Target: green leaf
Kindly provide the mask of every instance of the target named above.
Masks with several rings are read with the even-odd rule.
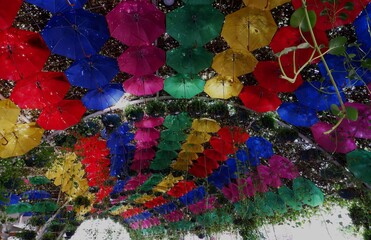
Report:
[[[310,30],[311,27],[312,29],[315,25],[317,18],[316,13],[312,10],[308,11],[310,26],[309,26],[307,21],[305,12],[306,10],[302,7],[303,8],[298,8],[292,15],[290,19],[290,26],[296,28],[300,27],[302,31],[306,32]]]
[[[339,36],[335,38],[331,40],[330,39],[329,45],[329,49],[330,49],[329,53],[335,55],[345,55],[346,50],[345,45],[347,42],[347,38],[343,36]]]
[[[344,6],[345,9],[348,10],[354,10],[354,6],[353,2],[346,2],[346,4]]]
[[[348,14],[342,12],[342,13],[339,14],[338,17],[339,18],[342,20],[346,20],[348,18]]]
[[[371,70],[371,58],[366,58],[368,59],[365,59],[361,61],[361,65],[363,68],[367,68],[367,69]]]
[[[332,114],[336,116],[340,116],[341,114],[341,112],[339,108],[336,104],[331,104],[330,109]]]
[[[346,109],[346,118],[352,121],[356,121],[358,118],[358,110],[355,108],[347,106]]]
[[[328,8],[324,8],[320,13],[320,16],[323,16],[328,15],[329,11],[328,13]]]

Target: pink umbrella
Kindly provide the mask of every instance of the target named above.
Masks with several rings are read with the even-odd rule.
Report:
[[[162,66],[165,64],[165,52],[157,47],[151,45],[149,46],[145,46],[129,47],[118,59],[118,63],[121,71],[126,72],[133,75],[140,76],[151,74],[155,72]]]
[[[159,10],[153,5],[147,1],[123,1],[114,8],[111,12],[107,14],[107,21],[112,36],[129,46],[149,45],[165,32],[165,14]]]
[[[143,141],[137,142],[136,147],[136,149],[144,149],[153,147],[158,145],[158,142],[154,140],[150,140],[152,141],[144,142]]]
[[[342,121],[339,127],[339,131],[344,132],[344,133],[354,137],[367,139],[371,139],[371,107],[368,105],[363,104],[359,103],[346,103],[345,106],[354,108],[358,110],[358,117],[356,121],[345,119]]]
[[[273,155],[269,160],[269,164],[270,166],[271,172],[277,174],[280,178],[284,178],[292,180],[298,177],[299,173],[295,165],[288,159],[278,155]]]
[[[138,128],[153,128],[162,125],[164,118],[160,117],[154,117],[146,116],[140,121],[135,123],[135,127]]]
[[[214,209],[217,202],[217,198],[214,196],[212,196],[210,197],[206,199],[206,198],[196,203],[189,206],[189,210],[194,214],[197,215],[206,212],[206,211]]]
[[[238,185],[234,183],[230,183],[227,187],[223,187],[222,192],[225,197],[231,202],[234,203],[240,200],[241,200],[240,194],[238,189]]]
[[[332,125],[328,123],[323,122],[319,122],[314,125],[311,128],[312,133],[316,142],[324,149],[329,152],[347,153],[356,149],[357,147],[354,138],[350,136],[346,133],[342,132],[336,130],[329,134],[324,134],[324,133],[332,128]]]
[[[130,227],[134,230],[135,230],[139,229],[140,225],[140,223],[138,222],[132,222],[134,223],[130,223]]]
[[[149,160],[139,160],[133,161],[130,167],[131,170],[138,172],[142,171],[140,170],[148,169],[151,163],[151,159],[147,159]]]
[[[141,128],[142,129],[138,129],[136,133],[134,138],[136,141],[140,141],[149,142],[155,140],[157,140],[160,136],[160,131],[152,128],[147,129]]]
[[[263,183],[262,184],[277,188],[281,186],[282,184],[281,180],[276,172],[274,172],[268,167],[263,165],[259,165],[257,168],[257,172],[259,176],[259,180]]]
[[[159,77],[155,75],[145,75],[143,76],[134,76],[123,83],[123,87],[127,93],[129,93],[138,96],[152,95],[158,92],[164,88],[164,79]]]
[[[144,149],[136,150],[134,156],[134,161],[139,160],[149,160],[154,158],[156,154],[156,152],[155,150],[151,148],[146,148],[148,149]]]
[[[148,178],[151,175],[149,174],[139,174],[137,175],[132,177],[127,183],[124,188],[124,191],[127,191],[134,190],[139,186],[143,184]]]
[[[176,210],[172,212],[163,216],[165,220],[167,220],[169,222],[177,222],[183,219],[184,217],[184,215],[182,211],[180,210]]]

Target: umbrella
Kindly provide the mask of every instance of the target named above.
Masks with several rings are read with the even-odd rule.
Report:
[[[276,93],[271,92],[260,86],[245,86],[241,92],[239,96],[242,101],[246,107],[260,113],[271,111],[275,111],[281,104],[281,100],[279,98]]]
[[[227,155],[221,154],[222,149],[207,149],[204,151],[204,155],[206,159],[207,158],[214,160],[212,161],[218,161],[223,162],[227,160],[228,159]],[[199,157],[197,161],[201,163],[204,159],[203,157]]]
[[[184,218],[184,214],[183,211],[180,210],[176,210],[168,214],[164,215],[163,216],[164,219],[168,222],[177,222],[183,219]]]
[[[212,4],[215,0],[182,0],[183,2],[183,3],[191,5],[208,5]],[[201,7],[203,6],[198,6]]]
[[[68,12],[72,10],[83,8],[84,4],[88,1],[86,0],[50,0],[46,1],[42,0],[26,0],[26,2],[33,4],[41,8],[49,11],[53,14],[55,14],[61,12]]]
[[[184,98],[189,99],[200,93],[204,90],[205,81],[196,75],[182,74],[177,74],[177,75],[167,78],[164,83],[164,90],[168,93],[175,98]]]
[[[188,136],[187,139],[187,143],[196,144],[200,144],[205,143],[209,141],[211,137],[211,135],[205,132],[192,131]]]
[[[29,180],[32,185],[42,185],[50,183],[50,180],[44,176],[32,176],[34,177],[30,177]]]
[[[32,211],[34,212],[41,213],[45,213],[57,211],[58,207],[57,203],[49,201],[42,201],[44,202],[39,202],[35,203],[32,207]]]
[[[205,69],[210,67],[212,62],[213,54],[202,47],[194,47],[190,48],[190,47],[181,46],[166,52],[166,61],[167,65],[174,69],[179,73],[188,74],[196,74]]]
[[[197,202],[203,199],[204,199],[205,195],[206,195],[206,191],[204,186],[201,186],[189,192],[183,196],[179,198],[180,202],[184,205],[186,206]]]
[[[124,188],[124,191],[127,191],[134,190],[145,182],[150,176],[151,175],[145,174],[139,174],[135,176],[132,176],[131,178],[126,184]]]
[[[249,134],[243,129],[239,127],[233,126],[227,126],[222,128],[216,133],[222,138],[222,139],[228,143],[237,144],[241,144],[245,142],[249,137]]]
[[[185,181],[185,180],[179,182],[167,192],[167,194],[175,198],[178,198],[186,194],[190,191],[196,188],[196,184],[192,181]]]
[[[224,186],[225,185],[229,184],[231,180],[230,179],[231,177],[229,173],[229,169],[228,166],[224,165],[222,165],[217,169],[209,176],[207,180],[208,182],[216,187],[221,190]]]
[[[370,162],[371,156],[371,152],[359,149],[356,150],[351,152],[346,155],[347,163],[347,168],[353,173],[355,177],[368,184],[371,184],[371,177],[370,173],[371,169],[371,160]]]
[[[59,72],[40,72],[27,78],[17,82],[11,94],[10,99],[20,107],[23,108],[37,109],[41,109],[47,106],[60,102],[65,96],[70,89],[70,85],[67,80],[64,74]]]
[[[181,149],[181,144],[179,142],[173,141],[161,141],[158,146],[158,148],[164,150],[173,151],[173,150],[175,151]]]
[[[146,160],[153,159],[155,157],[156,153],[155,149],[149,148],[147,149],[136,150],[134,156],[134,161],[139,160]]]
[[[49,106],[43,109],[37,120],[37,122],[40,126],[46,130],[63,130],[78,123],[86,110],[81,101],[77,100],[63,100],[57,104]]]
[[[207,211],[213,210],[217,204],[217,197],[215,196],[211,196],[209,197],[189,206],[189,209],[191,213],[197,215],[203,213]]]
[[[286,186],[283,186],[278,189],[278,193],[282,200],[284,200],[285,204],[291,208],[295,210],[301,210],[302,208],[302,204],[299,199],[297,199],[295,195],[293,190],[292,190]]]
[[[53,16],[42,31],[41,34],[52,53],[61,55],[75,60],[90,56],[98,52],[108,39],[109,35],[106,22],[103,16],[80,9],[74,11],[58,14]]]
[[[34,123],[29,123],[27,124],[17,124],[11,132],[5,132],[1,137],[0,154],[0,158],[5,158],[24,155],[26,153],[40,144],[44,131],[43,129],[39,127]]]
[[[357,37],[358,42],[361,43],[361,48],[365,50],[365,52],[368,52],[371,47],[371,41],[369,33],[368,35],[368,30],[371,23],[369,14],[370,15],[371,6],[369,3],[367,7],[364,11],[362,11],[361,15],[357,17],[353,23]]]
[[[148,208],[149,209],[151,209],[155,207],[160,206],[168,202],[168,200],[165,200],[163,196],[158,196],[160,197],[157,197],[151,200],[146,202],[145,204],[144,202],[144,206]]]
[[[158,146],[158,142],[155,140],[151,140],[153,141],[140,142],[142,141],[137,142],[135,147],[138,149],[144,149],[153,147]]]
[[[20,110],[18,106],[14,104],[11,100],[7,99],[3,100],[0,100],[0,132],[2,135],[3,131],[8,131],[12,129],[15,125],[19,116],[20,112]]]
[[[292,92],[296,90],[303,82],[301,75],[298,76],[293,84],[287,80],[282,78],[282,74],[283,74],[277,61],[262,61],[257,64],[255,69],[253,73],[260,86],[270,91],[275,92]],[[284,71],[287,76],[293,78],[294,76],[293,70],[294,70],[292,65],[288,66],[282,66]]]
[[[169,115],[166,117],[164,122],[163,125],[169,129],[174,131],[178,131],[185,130],[191,127],[192,122],[190,121],[192,120],[188,115],[187,113],[183,112],[177,115]],[[182,139],[178,139],[178,141],[183,141]],[[170,140],[165,137],[164,139],[168,140]],[[162,133],[161,136],[163,135]]]
[[[192,152],[180,151],[182,152],[179,152],[178,156],[178,160],[188,161],[188,162],[192,163],[192,160],[196,160],[198,157],[198,155],[196,153]]]
[[[285,102],[278,108],[277,112],[281,119],[295,126],[302,127],[310,127],[314,124],[318,122],[319,120],[317,116],[316,110],[313,109],[308,107],[304,106],[297,102]]]
[[[183,143],[181,147],[182,151],[189,152],[198,153],[202,153],[204,151],[204,147],[200,144],[195,144],[187,143]]]
[[[46,199],[51,197],[51,194],[43,190],[30,190],[25,192],[24,192],[21,194],[22,198],[26,198],[30,200],[35,200]]]
[[[6,213],[11,214],[19,213],[30,212],[32,209],[32,205],[28,203],[24,203],[22,202],[17,204],[9,205],[6,209]]]
[[[149,191],[155,186],[159,183],[161,182],[164,177],[162,174],[152,174],[139,188],[140,191],[144,191],[145,192]]]
[[[219,132],[217,131],[221,128],[219,123],[216,121],[212,119],[206,118],[201,118],[199,119],[194,119],[193,124],[192,122],[192,127],[195,131],[208,133],[212,133]]]
[[[347,153],[356,149],[357,147],[354,138],[345,133],[336,130],[329,134],[324,133],[332,128],[332,125],[324,122],[319,122],[314,125],[311,128],[312,133],[315,140],[318,144],[320,146],[327,151],[330,152]]]
[[[273,147],[271,143],[269,141],[262,137],[251,137],[247,140],[246,144],[248,148],[248,154],[250,163],[254,166],[259,165],[259,160],[260,158],[269,159],[273,154]]]
[[[359,103],[345,103],[345,106],[355,108],[358,112],[358,117],[356,121],[353,121],[348,119],[344,119],[339,126],[339,131],[341,131],[351,136],[358,138],[371,139],[371,107],[368,105],[363,104]]]
[[[155,75],[144,75],[142,76],[134,76],[124,81],[123,86],[126,92],[134,95],[139,96],[151,95],[156,93],[163,89],[164,85],[164,79]]]
[[[228,49],[220,53],[216,54],[213,60],[212,67],[216,72],[222,75],[227,76],[237,77],[251,72],[255,70],[254,69],[258,61],[253,54],[247,51],[237,50],[232,49]]]
[[[170,173],[170,174],[165,177],[162,181],[153,188],[153,191],[164,193],[168,191],[171,188],[178,182],[182,180],[183,180],[183,176],[175,177]]]
[[[192,166],[193,162],[191,162],[193,161],[183,160],[179,158],[180,159],[178,159],[174,162],[171,164],[171,168],[172,168],[179,171],[188,171],[188,169]],[[197,159],[197,156],[194,158]]]
[[[188,172],[194,176],[198,178],[205,178],[209,175],[212,174],[213,170],[219,167],[219,166],[218,162],[210,161],[209,161],[207,166],[197,163],[193,164],[191,168],[190,168]],[[211,165],[212,164],[214,165]]]
[[[243,0],[245,6],[258,8],[264,10],[270,10],[277,7],[278,6],[288,2],[290,2],[290,0]]]
[[[3,30],[9,28],[12,24],[22,4],[22,0],[15,0],[10,2],[6,0],[0,0],[0,30]]]
[[[295,165],[288,159],[278,155],[274,155],[269,159],[269,163],[271,171],[272,172],[277,175],[281,178],[292,179],[290,180],[294,179],[299,176],[299,173]]]
[[[223,23],[224,19],[224,15],[210,5],[201,6],[193,5],[185,5],[174,10],[167,14],[166,15],[166,32],[179,42],[182,46],[189,47],[195,46],[196,47],[201,47],[213,39],[219,36]]]
[[[83,96],[81,100],[87,109],[96,110],[102,110],[109,107],[114,105],[120,100],[124,93],[124,91],[121,84],[107,84],[107,85],[100,87],[96,89],[90,90]]]
[[[138,128],[152,128],[157,127],[162,125],[164,121],[164,118],[160,117],[155,117],[145,116],[143,119],[137,122],[135,122],[135,127]]]
[[[100,55],[94,55],[89,57],[83,58],[76,61],[65,71],[65,73],[70,83],[75,86],[91,89],[95,89],[106,85],[114,78],[119,71],[118,65],[115,59]]]
[[[148,141],[157,140],[160,136],[160,131],[156,129],[152,128],[139,128],[135,134],[134,140],[139,141],[147,142]]]
[[[320,111],[324,110],[328,110],[332,104],[340,105],[339,100],[332,85],[326,85],[322,86],[321,82],[306,82],[299,87],[296,91],[295,94],[301,104],[306,106]],[[342,92],[340,92],[343,101],[345,101],[345,94]]]
[[[312,182],[309,180],[302,177],[299,177],[293,180],[293,189],[296,200],[297,199],[303,203],[308,205],[314,207],[318,206],[322,204],[324,200],[324,195],[322,191]]]
[[[111,36],[117,39],[126,45],[131,46],[149,45],[165,32],[165,14],[154,6],[154,5],[145,1],[125,1],[118,4],[112,11],[108,13],[106,17],[111,34]]]
[[[183,141],[187,139],[187,135],[185,133],[178,131],[167,129],[169,130],[165,130],[161,131],[161,139],[165,139],[169,141],[179,141],[179,142]],[[165,125],[165,122],[164,123]]]
[[[42,70],[42,69],[50,54],[50,52],[47,47],[40,34],[15,28],[9,28],[0,32],[0,59],[2,66],[0,69],[0,79],[19,80],[32,75]]]
[[[14,194],[8,194],[4,196],[1,196],[2,201],[1,199],[0,202],[0,206],[7,206],[11,205],[18,204],[20,200],[20,197],[18,195]]]
[[[153,209],[156,212],[163,215],[163,214],[167,214],[177,209],[176,205],[172,202],[169,203],[167,203],[161,206],[159,206]]]
[[[233,154],[235,151],[236,150],[232,143],[229,143],[225,141],[221,138],[220,138],[213,136],[210,140],[210,145],[217,151],[222,155],[224,155]]]
[[[206,82],[205,88],[204,91],[212,98],[228,99],[234,96],[238,96],[241,91],[243,87],[243,84],[236,78],[221,75],[217,75],[217,76],[212,78]]]
[[[227,42],[231,48],[236,49],[252,51],[261,47],[268,45],[271,41],[277,29],[277,26],[270,12],[270,11],[261,10],[256,8],[246,7],[226,16],[224,25],[222,31],[221,35]]]
[[[151,45],[147,46],[133,46],[128,48],[118,59],[119,66],[121,71],[126,72],[133,75],[140,76],[151,74],[155,72],[162,66],[165,64],[165,52],[157,47]]]

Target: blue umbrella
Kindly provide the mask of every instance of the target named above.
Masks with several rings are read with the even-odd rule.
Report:
[[[351,82],[349,78],[347,78],[348,76],[348,71],[346,68],[346,61],[344,56],[338,56],[330,54],[326,54],[325,57],[324,57],[328,66],[331,70],[331,74],[333,77],[338,87],[341,88],[347,87],[351,86]],[[319,69],[321,74],[330,85],[330,79],[327,72],[325,67],[322,61],[321,60],[318,64]]]
[[[296,102],[294,103],[288,102],[286,102],[282,104],[281,105],[277,111],[281,119],[295,126],[300,127],[310,127],[319,121],[318,117],[317,116],[316,110],[313,109],[302,105],[301,104]]]
[[[14,194],[11,194],[7,196],[4,196],[5,200],[4,202],[2,201],[0,201],[0,206],[6,206],[16,204],[19,202],[20,198],[18,195]]]
[[[53,14],[60,12],[64,12],[69,11],[73,9],[78,9],[83,8],[84,4],[88,1],[86,0],[26,0],[27,3],[33,4],[41,8],[49,11]]]
[[[34,200],[47,199],[51,197],[51,194],[43,190],[30,190],[25,192],[24,192],[21,194],[22,198],[26,198],[30,200]]]
[[[154,208],[153,210],[158,213],[161,214],[167,214],[173,212],[177,208],[175,204],[173,202],[169,202],[171,203],[164,204],[160,206]]]
[[[113,154],[115,155],[111,155],[110,162],[111,162],[110,169],[110,176],[114,176],[115,177],[123,174],[124,175],[128,175],[128,162],[125,155]],[[124,166],[124,165],[126,165],[125,169]]]
[[[116,184],[115,184],[111,193],[112,194],[117,194],[122,192],[126,184],[130,179],[130,177],[129,177],[124,180],[117,180]]]
[[[231,178],[228,166],[224,165],[222,165],[211,174],[208,178],[208,182],[218,188],[221,189],[226,185],[230,183],[231,179],[230,181]]]
[[[123,95],[124,91],[121,84],[108,84],[108,85],[92,90],[88,91],[82,98],[82,101],[86,108],[94,110],[102,110],[111,106],[117,103]]]
[[[356,74],[352,75],[352,85],[357,86],[363,86],[368,84],[371,83],[371,70],[366,66],[362,66],[362,62],[366,60],[371,58],[371,51],[365,52],[360,48],[356,47],[347,47],[346,51],[348,55],[352,54],[353,56],[351,60],[351,66],[355,71]]]
[[[91,89],[95,89],[107,85],[116,75],[119,71],[118,65],[116,60],[112,58],[100,55],[94,55],[87,58],[83,58],[74,62],[65,72],[66,75],[71,85]]]
[[[355,28],[356,36],[357,34],[358,42],[362,44],[361,45],[360,47],[366,52],[370,52],[369,51],[371,47],[371,38],[369,30],[371,23],[370,12],[371,14],[371,4],[368,4],[367,8],[356,18],[353,24]]]
[[[41,34],[52,53],[61,55],[75,60],[90,56],[98,52],[110,36],[105,19],[105,17],[100,15],[91,13],[84,10],[80,9],[78,10],[59,14],[52,17],[42,31]]]
[[[110,128],[116,128],[121,125],[122,120],[121,122],[121,117],[117,114],[107,113],[109,114],[102,115],[102,122],[105,127]]]
[[[142,213],[126,219],[124,220],[128,223],[130,223],[140,221],[147,219],[153,216],[152,215],[150,212],[147,211]]]
[[[240,170],[238,166],[237,165],[237,160],[234,158],[230,158],[225,162],[226,164],[226,166],[228,166],[230,178],[233,179],[237,178],[236,173],[238,168],[238,170]]]
[[[249,162],[251,166],[255,166],[260,165],[260,159],[263,158],[268,159],[274,154],[273,151],[273,146],[269,141],[262,137],[250,137],[246,142],[248,149]]]
[[[295,92],[295,94],[301,104],[310,108],[312,108],[320,111],[329,110],[332,104],[340,105],[339,99],[338,99],[333,86],[327,83],[323,83],[316,81],[309,82],[304,82]],[[341,96],[344,102],[346,100],[344,93],[340,92]]]
[[[195,203],[201,200],[205,197],[206,193],[206,191],[204,187],[202,186],[189,192],[183,196],[179,198],[180,202],[184,205],[187,206],[191,204]]]

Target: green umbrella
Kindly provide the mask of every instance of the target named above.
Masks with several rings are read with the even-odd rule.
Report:
[[[168,115],[165,119],[163,123],[163,126],[167,127],[168,129],[176,131],[180,130],[184,130],[191,127],[192,123],[192,119],[189,117],[187,113],[183,112],[177,115]],[[178,140],[177,138],[177,141],[184,141],[182,140]]]
[[[283,214],[287,212],[287,208],[285,202],[280,196],[273,192],[269,192],[271,191],[265,193],[265,198],[266,204],[270,206],[274,211],[280,214]]]
[[[312,182],[309,180],[302,177],[299,177],[293,180],[293,190],[296,198],[298,199],[305,204],[314,207],[318,206],[322,204],[324,200],[324,195],[322,191]]]
[[[216,0],[182,0],[185,4],[194,5],[206,5],[211,4]]]
[[[132,194],[128,197],[128,201],[130,202],[133,202],[138,198],[142,196],[141,194],[137,193],[133,194]]]
[[[282,199],[283,199],[286,204],[286,205],[295,210],[301,210],[302,208],[302,203],[297,199],[296,198],[294,193],[293,190],[292,190],[286,186],[283,186],[278,189],[278,193],[281,198]]]
[[[156,158],[151,162],[150,169],[155,170],[163,170],[169,168],[170,165],[172,161],[172,159],[166,159]]]
[[[171,67],[179,73],[190,74],[196,74],[205,69],[210,67],[213,59],[213,54],[209,52],[203,47],[193,48],[189,48],[182,46],[179,47],[166,52],[166,61],[167,65]]]
[[[176,9],[166,15],[166,29],[167,33],[175,39],[182,45],[188,47],[201,47],[213,39],[219,36],[221,31],[224,20],[224,15],[216,9],[211,6],[186,5]],[[200,2],[197,0],[187,1],[188,2]]]
[[[42,201],[44,202],[39,202],[35,203],[32,207],[32,211],[35,212],[42,213],[53,212],[57,210],[58,209],[58,205],[54,202],[48,201]]]
[[[14,204],[7,207],[6,209],[6,213],[10,214],[21,213],[28,212],[32,211],[32,205],[28,203],[17,203],[19,204]]]
[[[177,150],[181,149],[181,144],[179,142],[173,141],[161,141],[158,145],[157,147],[162,150],[173,151],[173,150]]]
[[[189,99],[200,93],[204,90],[205,81],[196,75],[192,76],[187,74],[177,74],[177,75],[167,78],[164,82],[164,90],[168,93],[175,98],[184,98]]]
[[[254,200],[255,210],[256,214],[257,214],[261,216],[273,216],[274,214],[273,207],[267,204],[265,196],[261,196],[255,195]]]
[[[362,181],[368,184],[371,184],[371,173],[370,175],[371,169],[371,152],[370,152],[363,150],[356,150],[351,152],[346,155],[347,162],[347,166],[352,173],[353,173],[355,177],[359,178]]]
[[[154,174],[142,184],[139,189],[140,191],[144,191],[146,192],[152,190],[152,188],[162,181],[164,177],[162,174]]]
[[[188,135],[180,131],[169,130],[165,130],[163,131],[162,131],[160,136],[161,138],[162,139],[170,141],[177,141],[181,142],[186,140]]]
[[[156,152],[156,156],[155,159],[175,159],[178,155],[178,153],[174,151],[160,150]]]
[[[47,184],[51,182],[49,179],[44,176],[33,176],[35,177],[30,177],[29,180],[32,185],[40,185]]]
[[[187,231],[191,230],[192,226],[193,228],[193,223],[191,221],[181,220],[183,221],[174,222],[170,223],[170,228],[183,231]]]
[[[244,200],[246,201],[241,201],[234,204],[234,208],[237,215],[242,218],[245,219],[251,219],[253,216],[255,212],[254,203],[249,200]]]

